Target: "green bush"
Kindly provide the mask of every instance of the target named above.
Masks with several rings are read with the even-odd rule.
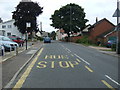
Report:
[[[36,37],[37,40],[43,41],[43,38],[41,37]]]
[[[112,51],[116,51],[116,44],[113,44],[111,47]]]
[[[76,43],[87,44],[91,44],[91,42],[88,38],[88,36],[84,36],[83,38],[76,40]]]

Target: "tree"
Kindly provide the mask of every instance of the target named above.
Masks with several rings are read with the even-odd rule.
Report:
[[[50,36],[54,41],[56,38],[56,32],[54,31],[52,31],[50,35]]]
[[[52,22],[51,26],[55,27],[57,29],[61,29],[61,28],[65,30],[65,33],[69,34],[68,35],[68,37],[70,37],[70,33],[76,33],[83,29],[86,25],[84,24],[89,20],[85,19],[85,13],[83,8],[78,5],[70,3],[71,4],[66,4],[68,5],[64,6],[58,10],[55,10],[54,14],[52,15],[50,19],[52,20]]]
[[[3,21],[0,17],[0,23],[4,22]]]
[[[19,31],[23,34],[25,34],[26,30],[29,34],[29,31],[31,34],[33,30],[34,31],[37,32],[38,30],[36,21],[36,17],[40,15],[43,11],[42,12],[43,7],[40,7],[38,3],[30,1],[28,2],[21,2],[17,5],[16,9],[17,10],[13,12],[12,18],[16,20],[15,21],[14,25],[17,26]],[[27,22],[31,23],[31,27],[30,28],[26,28],[26,24]]]

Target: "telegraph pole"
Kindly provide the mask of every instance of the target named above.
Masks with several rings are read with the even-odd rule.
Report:
[[[120,8],[119,4],[119,0],[117,0],[117,32],[116,30],[117,36],[117,41],[116,50],[117,54],[120,54],[120,31],[119,28],[120,30],[119,25],[119,21],[120,13],[120,9],[118,8]]]
[[[119,54],[120,54],[120,27],[119,23],[120,13],[120,9],[119,0],[117,0],[117,8],[114,14],[113,13],[113,17],[117,17],[117,21],[116,34],[117,41],[116,46],[116,53]]]
[[[72,42],[71,38],[72,40],[71,34],[72,36],[72,32],[71,27],[72,23],[71,18],[72,20],[71,13],[72,13],[71,8],[71,4],[70,7],[70,42]]]
[[[42,22],[40,22],[40,29],[42,33]]]

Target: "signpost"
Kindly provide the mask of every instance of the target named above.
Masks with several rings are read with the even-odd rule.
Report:
[[[120,54],[120,30],[119,23],[120,11],[119,6],[120,8],[119,4],[119,0],[117,0],[117,8],[114,14],[113,13],[113,17],[117,17],[117,25],[116,30],[117,28],[116,32],[117,34],[116,35],[117,39],[116,48],[116,53],[119,54]]]
[[[27,30],[30,26],[31,28],[31,24],[32,23],[28,22],[26,24],[26,51],[27,49],[27,41],[28,39]]]

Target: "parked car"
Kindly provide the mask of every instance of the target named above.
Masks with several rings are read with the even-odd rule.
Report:
[[[116,44],[116,40],[108,40],[107,43],[106,47],[107,46],[108,48],[112,48],[110,47],[114,44]]]
[[[9,51],[11,50],[9,49],[14,50],[15,46],[18,47],[19,45],[15,42],[14,42],[10,39],[9,38],[4,36],[0,36],[0,43],[3,47],[4,45],[5,51]]]
[[[15,42],[19,44],[19,46],[23,46],[24,44],[24,40],[22,38],[15,36],[9,36],[10,39]]]
[[[44,43],[51,43],[51,41],[50,37],[44,37]]]

